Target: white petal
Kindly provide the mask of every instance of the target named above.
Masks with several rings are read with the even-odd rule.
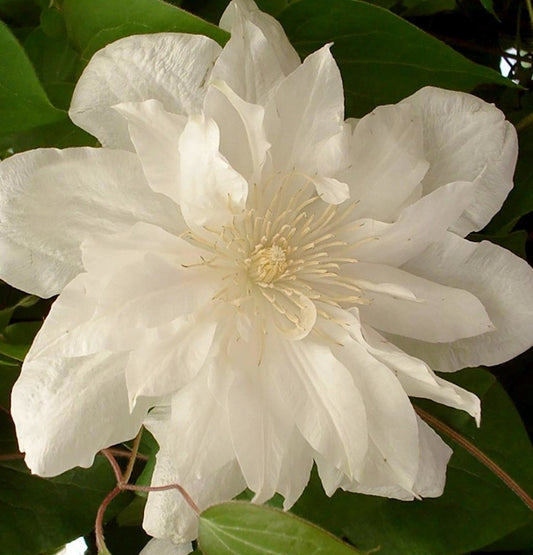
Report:
[[[216,326],[215,321],[206,314],[197,314],[180,318],[168,325],[158,329],[156,335],[145,335],[135,350],[130,353],[126,371],[126,378],[128,393],[132,407],[139,396],[160,397],[171,394],[191,381],[200,370],[209,354]]]
[[[348,370],[332,354],[329,346],[320,345],[309,339],[296,342],[286,341],[281,342],[277,353],[272,354],[279,357],[279,363],[272,366],[272,373],[275,378],[281,395],[287,404],[297,426],[308,443],[325,458],[348,475],[357,477],[364,460],[367,442],[366,419],[363,401]]]
[[[149,185],[154,191],[165,194],[179,203],[180,194],[179,185],[180,168],[179,161],[179,139],[187,121],[185,116],[172,113],[165,110],[160,102],[156,100],[150,100],[142,102],[118,104],[112,107],[127,119],[130,138],[138,155]]]
[[[280,475],[278,479],[277,491],[284,496],[284,501],[283,506],[284,510],[289,510],[300,497],[308,483],[313,463],[313,451],[297,429],[293,429],[292,435],[289,439],[288,446],[283,456],[283,460]]]
[[[274,95],[266,106],[265,123],[268,132],[267,137],[272,144],[271,152],[274,170],[283,172],[295,169],[309,175],[317,174],[322,175],[323,168],[318,167],[316,154],[322,144],[343,131],[344,98],[340,73],[327,45],[318,51],[308,56],[304,62],[280,84]]]
[[[169,421],[147,421],[146,425],[160,443],[171,454],[173,462],[180,471],[190,473],[191,477],[199,479],[208,475],[235,459],[234,449],[231,445],[225,398],[232,379],[231,373],[217,373],[218,367],[203,371],[192,381],[173,395],[171,399],[171,416]],[[216,385],[215,389],[211,384],[212,380]],[[187,449],[182,448],[186,445]]]
[[[479,426],[481,414],[480,400],[477,396],[451,382],[447,382],[436,375],[426,363],[403,352],[373,330],[365,328],[364,337],[369,343],[370,351],[374,357],[386,365],[393,371],[408,395],[416,397],[426,398],[460,410],[464,410],[474,417]]]
[[[257,182],[270,145],[266,139],[263,123],[264,117],[264,107],[246,102],[233,92],[226,83],[217,80],[208,90],[204,106],[206,114],[217,122],[220,130],[220,151],[228,160],[232,166],[236,170],[250,182]]]
[[[365,351],[364,346],[353,341],[335,349],[335,354],[349,369],[365,403],[369,438],[376,448],[384,464],[395,477],[395,483],[408,490],[413,486],[418,466],[418,436],[415,414],[409,399],[392,371]],[[364,471],[359,480],[362,484],[365,480]]]
[[[429,170],[423,181],[424,192],[428,193],[445,184],[455,181],[472,181],[482,172],[480,184],[472,201],[459,220],[451,226],[451,230],[463,236],[470,232],[483,228],[500,208],[512,186],[512,180],[518,149],[516,132],[499,109],[469,94],[430,87],[425,87],[404,101],[416,111],[423,120],[425,154],[431,165]]]
[[[358,203],[353,216],[371,218],[386,222],[392,222],[398,217],[407,200],[412,198],[426,172],[429,165],[424,156],[422,137],[422,127],[420,119],[408,105],[380,106],[358,122],[350,140],[350,167],[336,177],[350,185],[351,198]]]
[[[364,474],[360,483],[346,483],[342,484],[343,489],[354,492],[403,500],[412,500],[416,497],[439,497],[443,492],[445,481],[447,464],[452,453],[450,447],[428,426],[417,416],[416,420],[418,428],[419,452],[418,468],[413,486],[409,488],[405,488],[398,484],[397,479],[392,469],[384,464],[375,446],[370,447]]]
[[[353,237],[361,243],[355,243],[354,256],[361,261],[387,264],[393,266],[399,266],[418,254],[433,242],[439,239],[445,234],[447,229],[460,215],[471,202],[476,188],[476,182],[459,182],[446,185],[423,197],[412,205],[404,209],[395,223],[387,224],[372,220],[361,220],[359,230]]]
[[[212,73],[212,78],[225,81],[233,91],[246,101],[258,104],[263,104],[277,84],[300,64],[300,60],[296,52],[288,40],[280,24],[272,17],[258,10],[257,6],[250,0],[236,0],[229,4],[220,22],[221,27],[231,32],[231,37],[218,59]]]
[[[500,364],[518,355],[532,345],[533,313],[533,272],[526,262],[505,249],[485,241],[478,243],[469,242],[449,233],[443,241],[435,244],[411,262],[406,269],[416,272],[422,276],[471,291],[480,299],[495,327],[494,331],[475,337],[460,340],[449,344],[435,345],[414,342],[394,337],[393,342],[409,353],[424,360],[436,371],[453,371],[466,367]]]
[[[206,272],[201,262],[202,253],[182,240],[154,226],[138,224],[126,232],[93,240],[84,246],[84,256],[89,272],[81,274],[68,284],[54,304],[43,326],[37,335],[27,358],[43,356],[83,356],[103,350],[134,350],[141,340],[157,340],[156,328],[196,310],[210,300],[218,285],[216,272]]]
[[[310,176],[310,181],[312,181],[316,188],[317,193],[324,202],[331,204],[339,204],[350,198],[350,191],[348,185],[333,178],[328,178],[317,175],[313,176]]]
[[[193,551],[192,545],[190,542],[177,544],[165,539],[152,538],[145,546],[139,555],[187,555]]]
[[[85,69],[75,88],[69,114],[75,124],[97,137],[104,147],[132,149],[126,121],[110,107],[123,102],[139,102],[151,99],[159,100],[166,110],[178,114],[191,114],[200,110],[205,92],[206,83],[216,58],[221,50],[218,44],[205,36],[173,33],[163,33],[150,35],[134,35],[116,41],[95,54]]]
[[[417,416],[419,435],[420,459],[419,467],[414,487],[414,493],[424,498],[431,497],[438,497],[442,495],[444,489],[445,483],[447,465],[452,453],[452,449],[423,421]]]
[[[231,221],[232,217],[243,209],[246,201],[248,188],[246,180],[229,165],[228,161],[219,153],[219,131],[215,122],[203,116],[190,117],[180,140],[179,147],[181,159],[181,197],[180,201],[182,212],[186,221],[192,229],[207,225],[216,227]]]
[[[39,149],[15,155],[0,163],[0,182],[2,186],[0,198],[0,248],[2,252],[0,259],[0,273],[7,282],[16,287],[43,297],[48,297],[58,293],[68,282],[81,271],[80,245],[83,240],[95,234],[111,233],[126,229],[138,221],[155,223],[167,229],[179,232],[178,207],[167,199],[152,192],[148,187],[136,156],[127,152],[85,148],[73,148],[61,151],[54,149]]]
[[[416,300],[379,292],[375,290],[365,296],[370,299],[370,303],[359,308],[362,321],[366,324],[384,331],[424,341],[437,342],[448,342],[464,337],[479,335],[494,328],[482,303],[473,295],[465,290],[444,286],[401,270],[383,265],[359,263],[354,265],[353,272],[355,277],[376,283],[389,282],[411,292]]]
[[[190,469],[181,468],[176,466],[173,457],[160,450],[158,454],[152,480],[152,486],[175,484],[181,485],[201,510],[206,509],[210,505],[230,500],[246,488],[236,462],[231,462],[207,476],[197,479],[193,477]],[[198,520],[196,515],[185,501],[179,490],[171,490],[149,493],[144,515],[143,527],[150,535],[161,538],[166,538],[177,544],[186,542],[196,539],[198,535]]]
[[[97,452],[101,449],[130,439],[137,434],[148,407],[139,405],[131,414],[129,408],[124,373],[127,356],[119,354],[101,353],[96,355],[80,358],[40,358],[24,363],[21,374],[13,389],[11,408],[21,451],[26,452],[26,463],[33,472],[42,476],[54,476],[76,466],[90,467]]]
[[[294,425],[279,401],[279,394],[272,389],[268,365],[264,362],[261,368],[256,363],[250,368],[241,366],[228,392],[227,406],[231,437],[237,459],[248,487],[256,493],[254,501],[260,503],[264,502],[272,497],[276,491],[285,452],[289,450],[289,442]]]

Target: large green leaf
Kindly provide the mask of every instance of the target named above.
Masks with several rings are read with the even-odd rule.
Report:
[[[449,465],[445,492],[441,498],[406,502],[342,492],[338,492],[331,498],[326,497],[316,474],[293,510],[298,514],[326,528],[362,549],[371,549],[381,545],[379,553],[385,555],[449,555],[466,553],[498,540],[517,529],[533,522],[531,513],[517,496],[506,487],[503,482],[461,447],[445,438],[455,450]],[[482,426],[477,429],[469,416],[462,412],[428,403],[416,402],[461,433],[498,464],[531,494],[533,490],[533,449],[514,406],[494,377],[486,371],[475,369],[453,375],[453,379],[481,396],[483,408]]]
[[[345,89],[347,114],[351,116],[362,116],[378,105],[397,102],[425,85],[431,85],[468,92],[480,84],[491,83],[513,86],[512,83],[493,70],[473,63],[443,43],[385,9],[358,0],[330,0],[325,12],[323,0],[302,0],[288,6],[280,15],[280,19],[291,41],[301,55],[305,56],[328,42],[335,42],[332,51],[341,70]]]
[[[55,108],[50,102],[40,83],[32,65],[22,47],[6,25],[0,21],[0,122],[0,137],[66,119],[66,114],[62,111]]]
[[[359,552],[324,530],[291,514],[266,506],[258,506],[250,503],[235,501],[220,504],[210,507],[199,516],[199,545],[204,555],[262,555],[266,553],[273,555],[353,555]]]
[[[114,0],[110,2],[106,0],[65,0],[63,8],[69,37],[77,47],[82,54],[82,58],[86,61],[97,51],[109,43],[128,35],[161,32],[180,32],[206,35],[221,43],[227,40],[228,34],[217,27],[181,9],[159,0]]]
[[[109,491],[114,487],[114,476],[106,460],[102,457],[98,457],[91,469],[75,469],[53,479],[45,479],[30,475],[21,462],[11,467],[3,464],[0,469],[0,555],[34,555],[60,546],[89,532],[94,526],[95,515],[100,504]],[[122,495],[106,514],[108,519],[131,499],[131,495]]]
[[[51,101],[54,105],[62,109],[68,110],[74,87],[81,69],[81,62],[79,54],[70,46],[66,37],[49,37],[41,27],[31,32],[24,42],[24,46]]]

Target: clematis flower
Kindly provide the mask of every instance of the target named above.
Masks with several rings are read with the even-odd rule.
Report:
[[[220,22],[232,35],[223,49],[207,37],[172,33],[125,37],[94,55],[76,87],[70,111],[72,121],[99,139],[103,148],[39,149],[15,155],[0,163],[1,277],[14,286],[43,297],[60,294],[31,348],[12,394],[12,410],[20,446],[33,473],[51,477],[77,465],[88,468],[100,449],[132,438],[144,424],[160,443],[152,484],[180,483],[201,508],[251,489],[258,504],[280,492],[288,509],[302,495],[314,462],[328,496],[338,489],[404,499],[441,495],[451,449],[416,415],[409,397],[424,397],[467,412],[480,422],[480,403],[476,396],[434,374],[482,364],[494,365],[514,357],[532,344],[533,274],[525,262],[490,242],[472,243],[463,237],[483,227],[500,207],[511,187],[518,146],[515,131],[498,109],[470,95],[427,87],[396,105],[381,106],[360,120],[344,120],[342,80],[328,45],[301,61],[277,22],[248,0],[233,0]],[[194,515],[177,491],[150,493],[143,526],[158,541],[147,549],[183,551],[198,532]]]

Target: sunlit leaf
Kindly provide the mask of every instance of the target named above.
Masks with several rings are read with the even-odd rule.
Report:
[[[204,555],[261,555],[267,553],[271,555],[351,555],[359,552],[322,529],[291,514],[266,506],[259,506],[249,503],[235,501],[212,506],[202,513],[199,520],[199,544]]]

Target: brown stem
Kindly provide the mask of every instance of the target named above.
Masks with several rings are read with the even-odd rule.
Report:
[[[133,470],[141,439],[142,435],[143,427],[142,429],[142,425],[134,441],[130,457],[126,470],[124,474],[123,481],[126,485],[129,481]]]
[[[15,453],[11,454],[8,454],[0,455],[0,461],[18,460],[24,458],[24,454],[20,453]]]
[[[510,490],[514,492],[531,511],[533,511],[533,499],[498,465],[473,444],[456,431],[435,417],[420,408],[415,406],[415,410],[421,418],[438,430],[450,437],[454,441],[460,445],[483,464],[499,478]]]
[[[113,455],[106,448],[100,452],[107,458],[113,469],[118,486],[119,485],[124,482],[122,474],[120,467],[117,462]]]
[[[112,448],[108,448],[107,451],[113,455],[114,457],[129,458],[130,458],[131,454],[131,451],[123,449]],[[136,459],[147,461],[149,460],[149,457],[140,453],[136,453]]]
[[[181,494],[187,503],[196,515],[199,516],[201,511],[185,489],[178,484],[173,484],[162,486],[141,486],[135,485],[125,484],[121,487],[126,490],[137,491],[150,492],[165,491],[173,489],[177,489]]]
[[[104,499],[98,509],[95,522],[95,532],[96,544],[99,554],[105,554],[109,552],[105,543],[103,529],[103,522],[105,511],[111,502],[115,497],[121,493],[122,489],[118,484]]]

